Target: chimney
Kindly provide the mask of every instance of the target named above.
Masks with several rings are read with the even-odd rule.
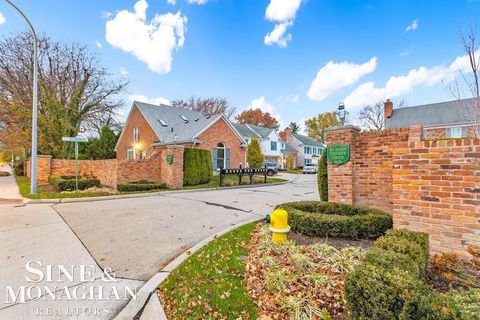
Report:
[[[393,114],[393,101],[392,103],[390,99],[387,99],[385,103],[384,101],[384,121],[386,124],[387,120],[387,119],[391,118],[391,117]]]
[[[285,135],[285,139],[283,139],[287,142],[289,142],[291,139],[292,135],[292,131],[290,127],[286,127],[284,130]]]

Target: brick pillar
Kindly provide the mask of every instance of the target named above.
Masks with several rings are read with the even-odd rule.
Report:
[[[45,185],[48,184],[48,179],[51,174],[51,166],[52,156],[50,155],[38,155],[37,158],[37,184],[41,185]],[[24,162],[24,172],[25,176],[30,177],[31,175],[31,159],[29,159]]]
[[[184,146],[165,146],[160,148],[161,156],[161,168],[162,182],[166,184],[170,188],[179,188],[183,187],[183,162]],[[169,154],[173,155],[173,163],[169,165],[166,159]]]
[[[329,201],[334,202],[338,202],[350,204],[354,204],[354,172],[355,144],[360,128],[353,126],[344,126],[342,127],[338,127],[327,129],[327,146],[332,146],[338,144],[346,145],[345,144],[350,145],[350,160],[346,163],[338,166],[328,163],[328,187]]]

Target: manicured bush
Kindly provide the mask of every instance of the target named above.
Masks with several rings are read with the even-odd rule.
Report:
[[[76,178],[76,176],[74,175],[63,175],[59,177],[62,179],[67,180],[77,179]]]
[[[15,176],[24,176],[24,161],[20,161],[15,163],[13,171],[14,171]]]
[[[48,179],[49,184],[53,186],[58,189],[58,186],[60,182],[65,180],[58,176],[49,176]]]
[[[247,162],[250,168],[260,168],[264,167],[264,160],[265,156],[263,154],[261,150],[260,143],[258,139],[254,137],[248,146],[247,151]]]
[[[449,304],[449,300],[443,295],[437,293],[425,282],[429,251],[428,234],[404,230],[390,230],[382,237],[377,240],[373,249],[368,252],[364,260],[363,264],[347,275],[345,282],[345,293],[348,307],[353,319],[455,319],[455,312]]]
[[[156,190],[167,189],[167,185],[163,184],[148,182],[138,181],[140,182],[135,182],[120,184],[117,185],[117,190],[120,192],[128,192],[147,191]]]
[[[344,204],[320,202],[316,201],[304,201],[281,204],[277,206],[287,210],[289,214],[289,223],[292,230],[309,236],[323,236],[338,237],[352,239],[367,239],[376,238],[384,234],[388,229],[392,228],[392,219],[389,214],[379,210],[359,207]]]
[[[320,200],[324,202],[328,202],[328,178],[327,159],[326,152],[323,152],[320,159],[317,177],[318,187],[320,196]]]
[[[83,190],[88,189],[94,187],[100,187],[100,180],[96,178],[83,178],[78,180],[78,190]],[[76,181],[75,179],[71,180],[66,180],[62,179],[62,180],[58,182],[58,187],[59,191],[72,191],[76,189]]]
[[[183,184],[186,186],[193,186],[195,185],[209,183],[212,178],[213,170],[211,154],[209,150],[198,149],[192,148],[184,148],[184,179]]]

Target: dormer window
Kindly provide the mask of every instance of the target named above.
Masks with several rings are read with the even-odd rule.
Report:
[[[167,125],[165,121],[161,119],[158,120],[158,121],[163,127],[167,127]]]

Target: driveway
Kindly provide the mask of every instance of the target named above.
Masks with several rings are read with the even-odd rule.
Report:
[[[146,281],[161,268],[178,255],[200,241],[230,226],[243,222],[254,221],[262,218],[279,203],[298,200],[318,200],[316,175],[284,175],[292,181],[286,184],[249,188],[180,192],[167,192],[151,197],[72,203],[63,203],[52,206],[65,221],[102,269],[108,267],[113,269],[120,278]]]

